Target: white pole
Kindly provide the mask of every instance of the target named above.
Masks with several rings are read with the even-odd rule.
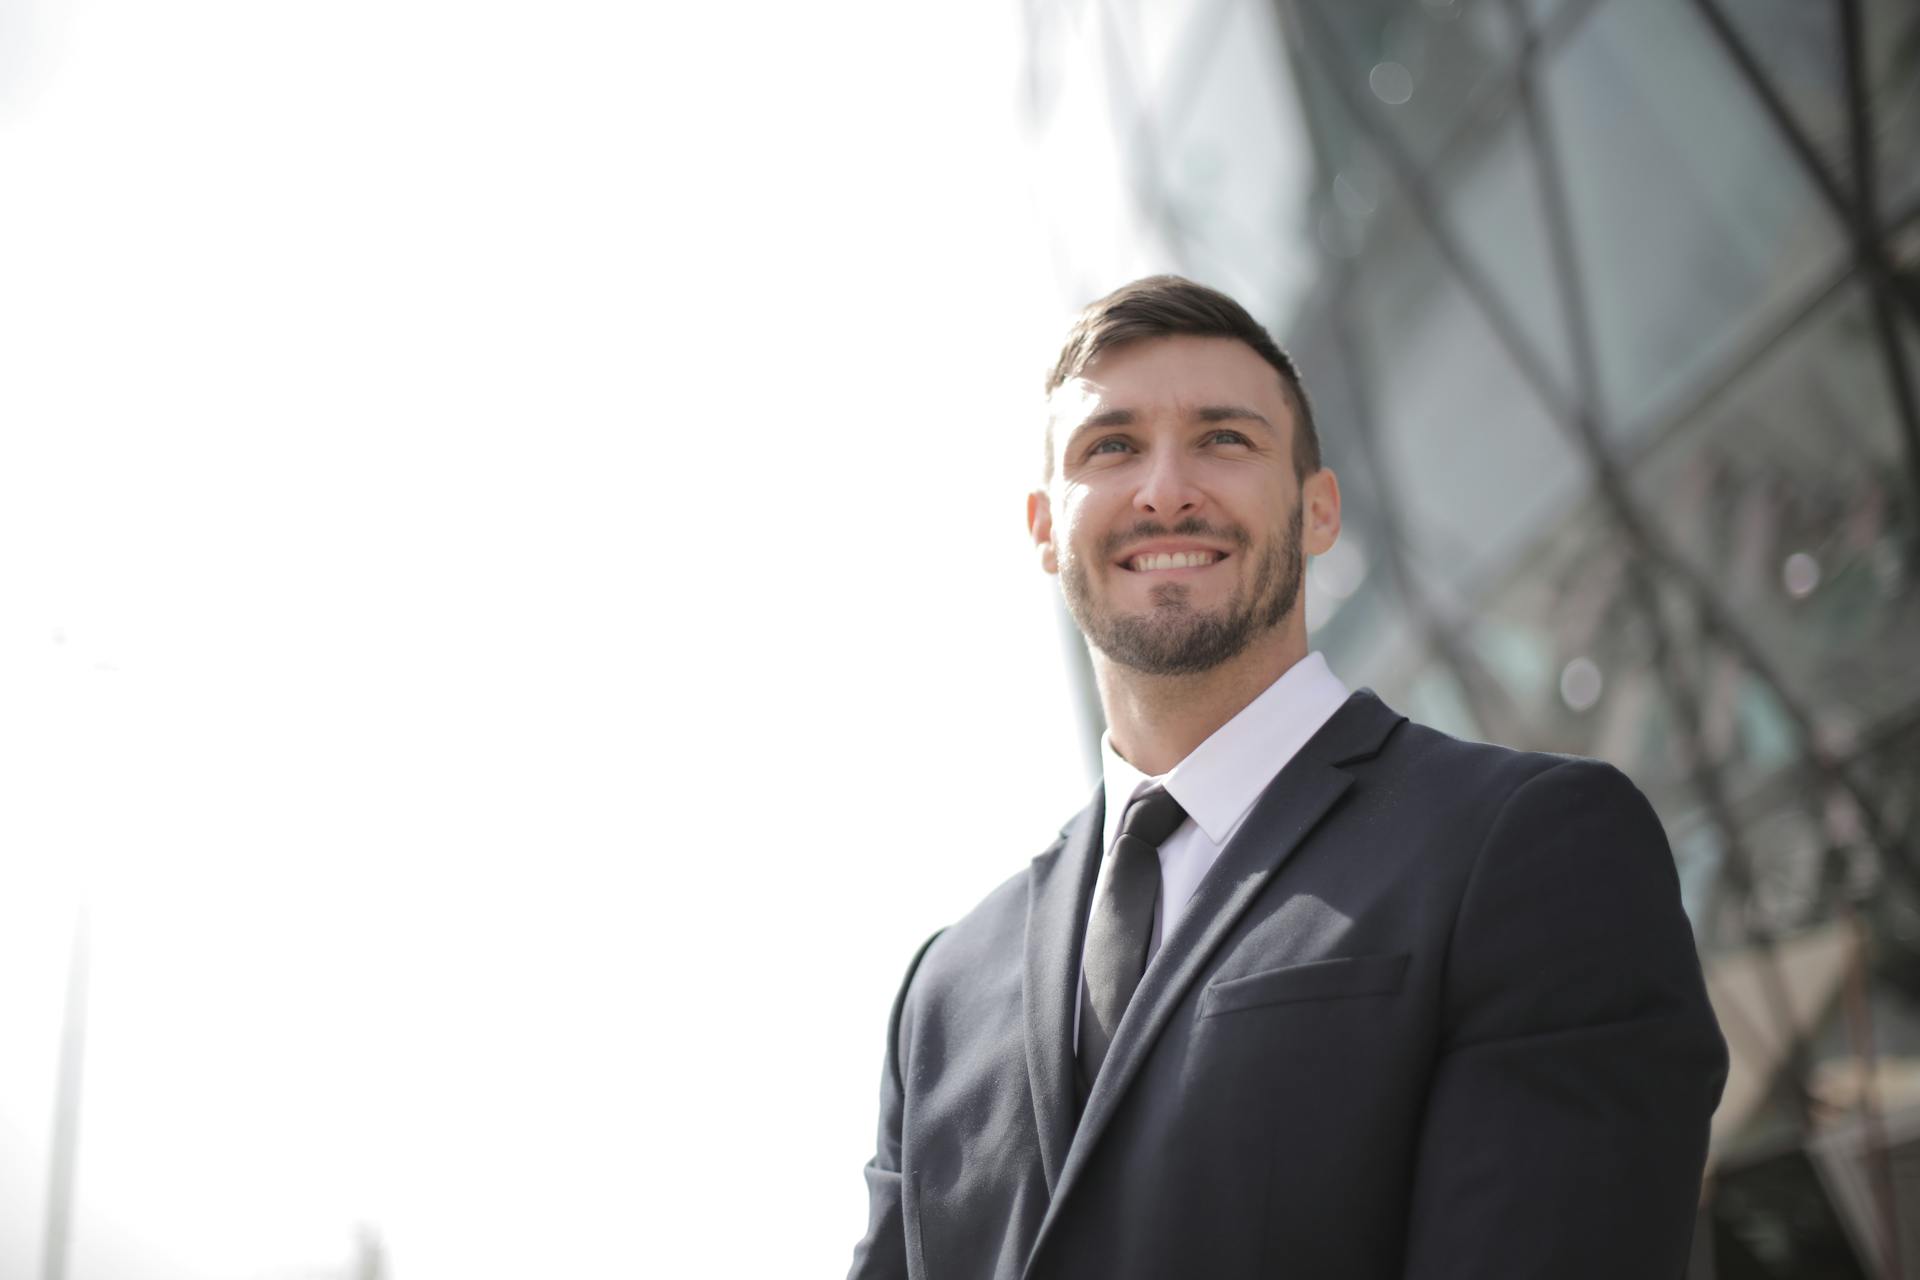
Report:
[[[83,902],[76,913],[69,963],[55,1106],[42,1260],[42,1280],[66,1280],[71,1232],[88,1006],[89,911]]]

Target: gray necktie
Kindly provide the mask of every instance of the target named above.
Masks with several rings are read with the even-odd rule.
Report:
[[[1165,791],[1157,788],[1135,799],[1125,812],[1120,833],[1108,855],[1113,862],[1091,914],[1083,960],[1085,976],[1078,1042],[1078,1063],[1082,1092],[1090,1090],[1110,1047],[1113,1035],[1140,981],[1146,964],[1154,914],[1162,886],[1157,848],[1187,817],[1179,803]]]

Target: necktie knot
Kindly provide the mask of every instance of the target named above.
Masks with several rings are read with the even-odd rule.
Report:
[[[1130,804],[1122,818],[1121,835],[1134,837],[1156,848],[1160,846],[1186,818],[1185,810],[1170,793],[1160,787],[1140,795]]]

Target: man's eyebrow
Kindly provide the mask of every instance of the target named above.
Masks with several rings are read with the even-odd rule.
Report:
[[[1134,425],[1136,418],[1135,412],[1127,408],[1112,408],[1091,415],[1075,426],[1075,431]]]
[[[1232,421],[1257,421],[1272,431],[1274,425],[1262,414],[1250,408],[1234,405],[1206,405],[1196,410],[1193,416],[1198,420],[1205,423],[1214,423]]]

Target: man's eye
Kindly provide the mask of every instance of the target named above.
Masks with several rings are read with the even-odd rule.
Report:
[[[1108,438],[1098,442],[1089,449],[1089,456],[1110,452],[1116,452],[1132,448],[1126,441],[1116,438]]]
[[[1247,437],[1235,430],[1223,430],[1212,433],[1209,437],[1210,441],[1234,444],[1245,445],[1250,443]]]

